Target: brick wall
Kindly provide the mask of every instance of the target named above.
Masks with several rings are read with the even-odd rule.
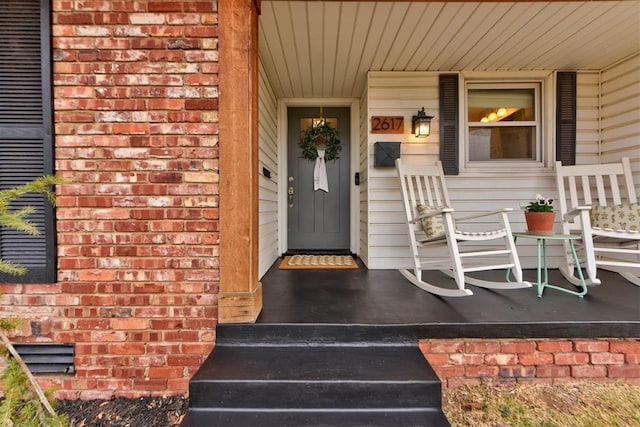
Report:
[[[59,398],[94,398],[185,393],[190,378],[214,346],[217,312],[218,274],[218,105],[217,20],[216,1],[108,0],[53,0],[53,30],[56,172],[70,183],[59,190],[57,216],[58,244],[58,285],[0,285],[3,301],[14,314],[30,319],[16,334],[20,341],[76,342],[76,376],[52,378],[42,383],[59,387]]]
[[[442,381],[443,387],[454,387],[462,385],[476,385],[482,383],[493,385],[510,385],[522,382],[547,383],[551,384],[592,381],[619,381],[640,385],[640,339],[497,339],[493,340],[471,339],[425,339],[418,342],[421,350]]]

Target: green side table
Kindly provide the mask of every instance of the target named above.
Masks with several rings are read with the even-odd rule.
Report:
[[[529,238],[536,239],[537,243],[537,278],[538,298],[542,297],[544,289],[548,287],[582,297],[587,294],[587,288],[574,245],[574,241],[580,239],[580,236],[563,234],[538,234],[527,232],[513,232],[514,243],[520,238]],[[570,246],[573,258],[582,287],[582,291],[579,292],[549,284],[548,278],[546,242],[551,240],[568,241]],[[544,280],[541,278],[544,271]]]

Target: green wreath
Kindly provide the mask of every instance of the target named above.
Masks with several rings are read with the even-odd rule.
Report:
[[[312,161],[316,160],[318,156],[317,146],[321,145],[325,145],[325,161],[330,161],[339,158],[338,155],[341,150],[340,140],[338,138],[338,130],[325,121],[306,129],[299,145],[302,150],[302,158]]]

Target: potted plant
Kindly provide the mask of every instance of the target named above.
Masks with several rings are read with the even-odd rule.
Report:
[[[553,204],[553,199],[549,199],[537,193],[535,200],[530,202],[525,206],[523,208],[527,225],[527,230],[532,233],[541,234],[552,234],[554,225],[555,215]]]

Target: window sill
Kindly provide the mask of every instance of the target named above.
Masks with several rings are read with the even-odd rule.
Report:
[[[546,166],[541,162],[511,162],[507,163],[495,162],[483,162],[482,164],[473,163],[473,164],[464,166],[460,168],[460,175],[464,175],[466,177],[470,177],[475,175],[480,176],[495,175],[514,175],[523,176],[528,174],[537,176],[544,175],[554,175],[554,169],[553,165]]]

